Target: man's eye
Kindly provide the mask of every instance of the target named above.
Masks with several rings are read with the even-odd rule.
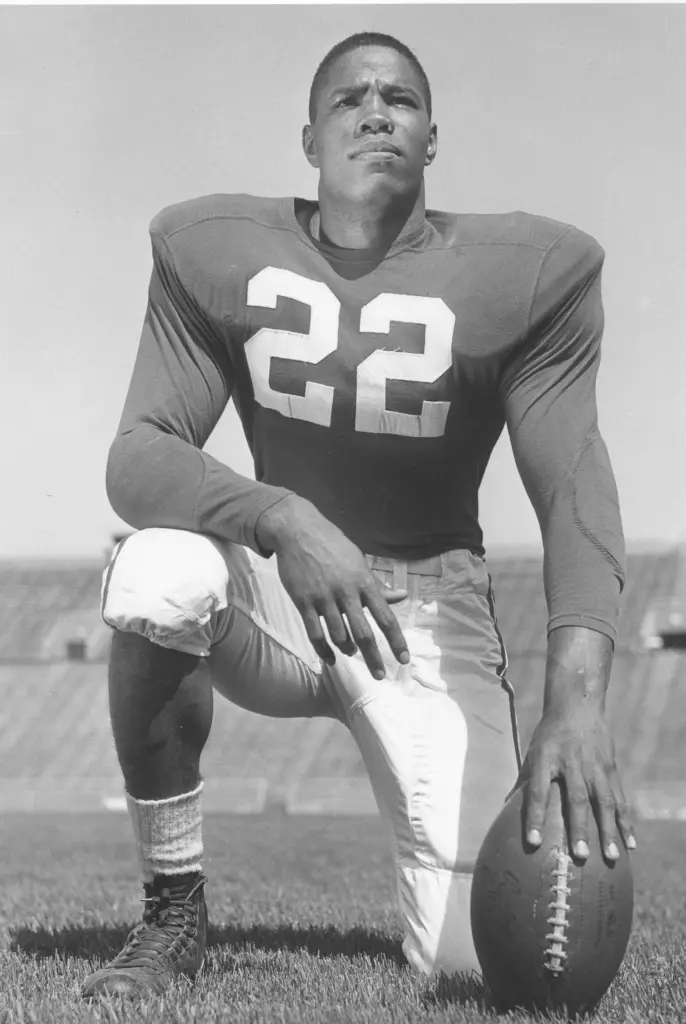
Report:
[[[353,106],[356,102],[355,97],[351,96],[347,96],[342,98],[336,102],[335,107],[349,106]]]

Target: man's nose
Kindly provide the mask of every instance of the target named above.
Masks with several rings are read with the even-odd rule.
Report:
[[[393,130],[393,123],[388,114],[376,112],[363,118],[360,125],[361,132],[370,132],[374,133],[381,132],[392,134]]]
[[[390,112],[383,99],[377,94],[369,97],[362,112],[362,116],[358,126],[359,133],[370,133],[385,132],[392,135],[394,127]]]

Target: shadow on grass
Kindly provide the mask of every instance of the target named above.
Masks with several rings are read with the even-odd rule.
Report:
[[[321,957],[347,956],[351,959],[361,955],[371,959],[391,961],[399,965],[405,965],[400,943],[381,932],[359,927],[344,930],[334,927],[301,927],[286,924],[277,926],[254,925],[249,927],[226,925],[208,927],[208,950],[238,954],[250,949],[270,951],[301,951]],[[10,948],[13,952],[36,958],[66,958],[95,959],[105,962],[118,953],[125,941],[129,931],[125,926],[106,926],[98,927],[68,926],[56,930],[26,927],[14,929],[11,934]]]
[[[434,988],[426,992],[423,997],[423,1002],[426,1009],[445,1009],[456,1004],[465,1005],[469,1004],[483,1013],[493,1011],[494,1007],[490,995],[477,975],[461,975],[447,976],[442,974],[437,977]]]
[[[373,961],[391,962],[401,967],[407,967],[400,942],[382,932],[361,927],[355,927],[344,930],[334,927],[306,927],[285,924],[277,926],[252,925],[248,927],[233,925],[209,926],[207,951],[232,956],[255,950],[301,952],[325,958],[366,956]],[[15,928],[11,933],[10,948],[14,953],[40,960],[75,958],[105,963],[118,953],[130,932],[126,926],[81,927],[73,925],[54,930],[38,927]],[[470,1004],[483,1011],[492,1009],[483,986],[477,977],[440,975],[421,997],[426,1009],[447,1008],[456,1004]]]

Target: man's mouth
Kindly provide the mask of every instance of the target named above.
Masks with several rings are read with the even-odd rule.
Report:
[[[393,144],[387,141],[377,140],[371,140],[358,147],[351,155],[351,159],[390,159],[400,156],[401,152],[399,148]]]

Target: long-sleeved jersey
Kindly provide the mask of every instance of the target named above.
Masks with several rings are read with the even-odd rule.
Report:
[[[550,627],[581,624],[614,637],[623,575],[623,539],[614,478],[596,418],[595,385],[603,323],[600,282],[603,251],[593,239],[570,226],[527,214],[461,215],[429,211],[419,228],[406,229],[386,252],[339,249],[313,239],[306,226],[317,205],[302,200],[217,195],[166,208],[151,224],[154,265],[143,334],[119,430],[108,461],[108,492],[115,511],[134,527],[162,526],[192,530],[259,549],[254,530],[260,514],[291,492],[308,499],[365,552],[404,559],[424,558],[459,546],[483,553],[477,494],[489,457],[505,424],[508,428],[517,464],[541,526]],[[255,463],[256,481],[249,480],[201,450],[230,398],[235,401]]]

